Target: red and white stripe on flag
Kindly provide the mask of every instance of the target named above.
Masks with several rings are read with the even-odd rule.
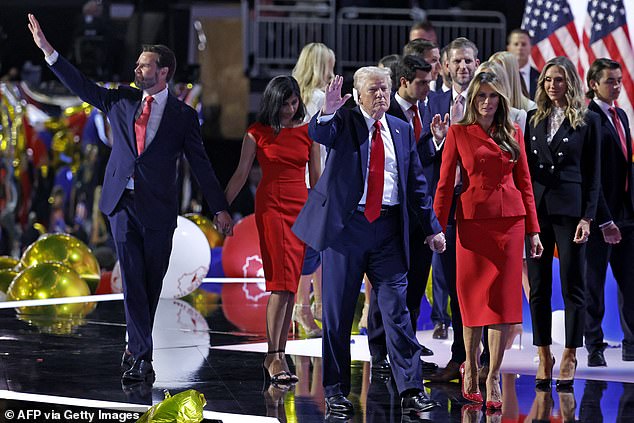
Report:
[[[619,107],[623,108],[628,116],[632,129],[634,114],[634,56],[625,15],[625,6],[623,0],[613,0],[609,2],[602,0],[589,0],[587,10],[588,14],[586,18],[582,37],[583,47],[580,52],[580,69],[588,69],[591,63],[598,58],[609,58],[621,64],[623,77],[621,94],[617,102]]]

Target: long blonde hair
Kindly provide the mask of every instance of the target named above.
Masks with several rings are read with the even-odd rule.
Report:
[[[332,63],[334,67],[335,56],[334,52],[323,43],[308,43],[302,50],[295,66],[292,72],[292,76],[296,79],[300,87],[301,97],[304,103],[307,104],[311,102],[313,91],[316,89],[324,90],[326,86],[334,76],[332,67],[329,65]]]
[[[504,90],[503,84],[497,74],[487,71],[476,73],[467,90],[466,105],[464,117],[456,124],[465,125],[476,124],[479,116],[476,105],[476,97],[482,85],[489,85],[497,94],[499,98],[498,106],[494,116],[493,123],[490,134],[491,138],[498,144],[501,149],[510,153],[513,160],[518,160],[520,153],[520,148],[518,142],[514,139],[515,131],[514,126],[509,116],[510,108],[509,101]]]
[[[528,111],[531,107],[531,100],[522,93],[519,66],[516,56],[509,52],[505,51],[501,51],[493,54],[488,60],[500,64],[503,68],[506,74],[510,90],[508,94],[510,102],[512,107]]]
[[[541,121],[547,118],[552,113],[553,105],[544,88],[545,78],[546,73],[552,66],[558,66],[563,72],[565,76],[566,86],[565,96],[566,104],[564,115],[569,121],[573,129],[577,129],[585,124],[584,119],[587,112],[587,106],[586,106],[580,78],[572,62],[566,57],[560,56],[549,60],[543,69],[539,77],[535,100],[538,109],[529,122],[536,127]]]

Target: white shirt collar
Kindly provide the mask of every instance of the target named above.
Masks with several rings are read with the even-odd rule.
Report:
[[[526,77],[530,76],[531,65],[529,60],[529,62],[527,62],[527,64],[519,69],[521,74],[525,75]]]
[[[409,110],[413,104],[411,103],[410,103],[404,99],[397,93],[395,95],[395,99],[398,104],[401,108],[401,109],[405,111],[409,111]]]
[[[607,103],[601,100],[595,96],[593,100],[601,109],[605,114],[611,118],[612,118],[612,116],[609,111],[609,108],[614,107],[614,106]]]
[[[151,96],[155,99],[152,101],[156,104],[161,104],[166,101],[168,94],[168,88],[167,85],[164,89],[153,95]],[[142,104],[145,100],[145,98],[150,95],[145,91],[143,91],[142,102]]]
[[[372,118],[360,105],[359,108],[366,122],[366,125],[369,131],[371,131],[373,127],[376,120],[376,119]],[[386,114],[384,113],[380,120],[383,129],[387,130],[388,126],[387,125]]]

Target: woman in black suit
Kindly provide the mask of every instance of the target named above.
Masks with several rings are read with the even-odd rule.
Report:
[[[548,61],[539,78],[536,96],[537,109],[529,112],[526,125],[525,138],[544,252],[540,259],[527,258],[530,284],[530,303],[534,345],[538,346],[539,364],[536,377],[536,387],[550,389],[555,359],[550,350],[552,322],[551,298],[552,294],[552,263],[555,245],[559,252],[561,284],[565,307],[565,347],[561,360],[557,389],[572,388],[577,364],[576,348],[583,346],[584,317],[585,313],[584,290],[585,282],[584,267],[585,247],[590,231],[590,223],[596,214],[600,179],[599,145],[600,124],[599,116],[586,108],[580,79],[571,61],[564,57],[557,57]]]

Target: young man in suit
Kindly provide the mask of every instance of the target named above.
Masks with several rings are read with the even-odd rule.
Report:
[[[135,69],[135,83],[140,89],[122,85],[116,89],[106,89],[89,80],[56,51],[47,40],[36,18],[29,13],[29,27],[35,43],[43,52],[50,68],[66,87],[85,101],[105,112],[110,121],[113,134],[113,144],[104,179],[100,208],[109,218],[122,273],[128,345],[122,359],[123,383],[154,382],[155,375],[152,365],[152,328],[164,277],[168,267],[178,210],[177,161],[184,153],[211,209],[215,214],[215,223],[223,233],[230,233],[233,225],[223,191],[219,184],[203,147],[198,119],[193,109],[169,94],[167,84],[175,72],[176,63],[174,55],[167,47],[159,45],[144,46]]]
[[[634,250],[634,183],[632,161],[632,142],[628,119],[624,111],[614,105],[621,92],[622,86],[622,72],[620,63],[606,58],[599,58],[592,64],[587,74],[588,91],[586,96],[591,99],[588,108],[599,115],[601,120],[601,186],[596,217],[587,243],[586,294],[585,346],[589,352],[587,366],[594,367],[607,366],[604,353],[606,346],[601,325],[605,311],[604,293],[607,265],[610,264],[621,294],[620,307],[621,326],[624,334],[622,356],[623,361],[634,361],[634,271],[634,262],[631,255]]]
[[[422,127],[421,109],[429,91],[429,84],[432,79],[431,74],[432,66],[415,55],[407,55],[400,59],[396,67],[395,78],[399,83],[397,91],[391,95],[390,104],[387,113],[408,123],[412,127],[416,141],[421,137]],[[412,220],[410,226],[410,257],[415,257],[410,262],[407,280],[407,304],[414,333],[417,329],[417,322],[420,312],[420,304],[425,291],[431,265],[432,252],[425,244],[426,235],[422,228],[417,221]],[[372,372],[389,373],[390,367],[387,358],[387,349],[384,329],[376,296],[371,296],[368,323],[368,342],[372,360]],[[422,361],[423,372],[433,372],[438,366],[434,363]],[[421,356],[433,355],[433,351],[423,345],[421,345]]]
[[[433,210],[418,156],[413,132],[408,124],[385,113],[389,109],[391,84],[389,70],[377,67],[364,67],[355,72],[354,85],[359,95],[359,107],[352,110],[340,108],[352,95],[341,96],[342,76],[336,76],[326,89],[325,103],[309,124],[309,136],[329,148],[329,157],[320,180],[313,189],[293,228],[297,236],[318,251],[323,251],[323,373],[327,409],[330,413],[348,415],[353,413],[353,406],[346,397],[350,391],[350,337],[355,305],[363,274],[367,274],[372,284],[383,319],[391,368],[402,402],[404,413],[419,413],[438,405],[426,397],[422,390],[420,355],[421,348],[415,337],[406,306],[407,271],[409,264],[409,222],[410,216],[422,224],[429,247],[442,253],[446,245]]]
[[[446,47],[447,55],[446,68],[451,77],[452,87],[451,91],[439,92],[430,96],[424,116],[423,129],[423,136],[419,144],[418,149],[425,174],[430,184],[430,192],[434,195],[440,175],[440,168],[445,138],[450,124],[462,118],[466,105],[466,91],[479,64],[477,47],[471,40],[461,37],[454,40]],[[451,322],[453,329],[452,356],[445,368],[429,378],[435,382],[446,382],[459,378],[459,366],[466,358],[462,328],[462,323],[456,290],[455,233],[454,219],[452,211],[446,233],[448,249],[443,255],[434,254],[432,265],[434,303],[438,305],[438,314],[446,309],[447,296],[450,300]],[[439,338],[444,337],[447,328],[446,317],[438,320]],[[459,194],[462,186],[458,183],[455,189],[455,196]]]
[[[517,57],[524,94],[530,99],[534,99],[537,87],[537,82],[540,74],[538,70],[531,66],[529,61],[532,47],[530,35],[527,31],[518,28],[511,31],[507,38],[507,51],[513,54]]]

